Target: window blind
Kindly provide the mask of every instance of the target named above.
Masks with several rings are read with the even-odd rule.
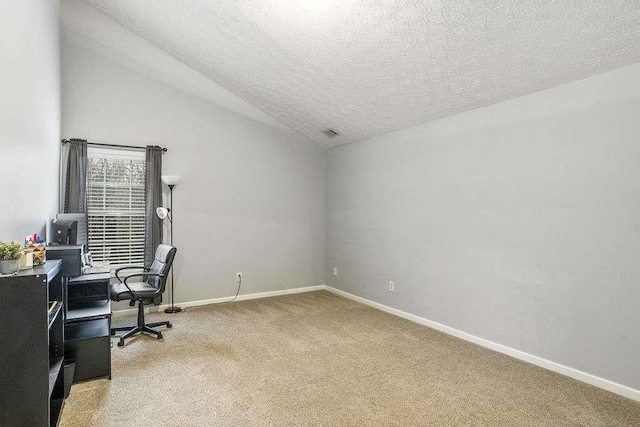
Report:
[[[144,264],[145,218],[145,153],[141,151],[97,148],[90,147],[88,151],[87,182],[88,245],[95,261],[109,261],[111,265]]]

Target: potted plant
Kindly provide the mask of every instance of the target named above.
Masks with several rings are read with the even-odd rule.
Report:
[[[0,274],[7,275],[16,273],[20,268],[20,259],[23,254],[23,249],[21,244],[15,241],[8,243],[0,242]]]

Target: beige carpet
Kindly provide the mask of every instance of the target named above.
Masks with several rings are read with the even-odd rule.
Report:
[[[640,404],[613,394],[323,291],[195,308],[176,315],[154,314],[147,318],[154,321],[170,318],[175,326],[164,333],[165,340],[143,337],[132,340],[124,347],[113,346],[113,379],[90,381],[74,385],[63,413],[62,426],[165,426],[408,425],[610,425],[621,426],[640,425]],[[133,322],[132,317],[117,322]]]

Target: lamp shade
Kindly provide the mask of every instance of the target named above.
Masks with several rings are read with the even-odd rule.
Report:
[[[161,180],[167,185],[173,185],[173,186],[177,185],[180,180],[181,177],[178,175],[162,175]]]
[[[165,219],[167,217],[170,210],[169,208],[162,207],[158,207],[156,208],[156,212],[157,216],[161,219]]]
[[[295,0],[296,3],[303,9],[307,12],[310,12],[318,2],[317,0]]]

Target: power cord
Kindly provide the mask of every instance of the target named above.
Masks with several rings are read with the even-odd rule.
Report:
[[[224,304],[234,302],[237,298],[239,294],[239,292],[241,288],[242,283],[242,279],[241,279],[237,282],[239,282],[236,294],[235,295],[231,300],[221,302],[212,304],[215,305]],[[184,311],[185,311],[189,309],[189,307],[186,307],[181,310]]]
[[[223,303],[228,303],[232,302],[236,300],[240,290],[242,283],[242,279],[240,278],[237,291],[235,296],[231,300],[222,302]]]

